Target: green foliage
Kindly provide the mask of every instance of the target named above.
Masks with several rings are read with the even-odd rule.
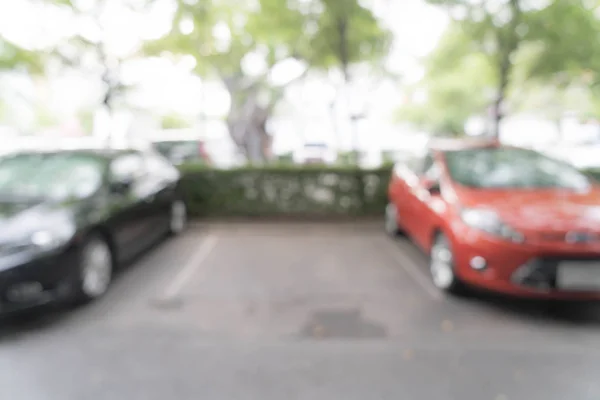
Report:
[[[600,21],[597,16],[598,1],[566,0],[555,0],[547,7],[532,13],[530,19],[528,36],[527,57],[523,59],[523,77],[539,84],[548,84],[567,92],[573,92],[573,88],[587,87],[589,96],[586,106],[582,106],[579,111],[594,117],[600,117],[600,57]]]
[[[426,75],[419,85],[413,90],[420,91],[424,98],[422,102],[410,101],[401,107],[397,115],[397,120],[409,122],[418,127],[434,134],[459,136],[463,134],[465,124],[469,117],[483,113],[490,103],[495,84],[494,73],[494,68],[488,57],[483,54],[472,51],[468,38],[462,29],[456,25],[452,25],[438,47],[426,61]]]
[[[259,168],[250,167],[231,170],[215,170],[193,165],[189,165],[182,168],[184,172],[183,186],[191,212],[197,216],[249,216],[348,217],[379,215],[383,212],[387,196],[387,184],[391,172],[389,168],[370,170],[362,170],[355,168],[335,168],[319,166],[286,166]]]
[[[531,44],[529,50],[531,54],[527,70],[529,78],[540,79],[552,79],[559,82],[566,83],[574,80],[579,82],[583,81],[600,83],[600,77],[597,73],[600,68],[600,56],[598,52],[600,40],[600,21],[596,15],[598,5],[595,1],[569,0],[555,0],[547,7],[536,11],[531,14],[527,37]]]
[[[392,38],[391,33],[382,27],[380,23],[370,10],[366,8],[357,0],[322,0],[320,4],[322,8],[316,19],[317,32],[310,40],[312,54],[310,58],[312,65],[325,68],[338,67],[345,68],[351,64],[363,61],[372,61],[377,60],[387,54]]]
[[[275,163],[279,165],[285,165],[289,166],[294,165],[294,159],[293,154],[294,153],[291,152],[283,154],[277,156],[275,160]]]
[[[258,52],[265,56],[267,65],[271,67],[284,60],[290,58],[306,61],[310,66],[327,68],[339,65],[341,39],[340,34],[340,24],[345,24],[347,31],[345,46],[347,50],[347,61],[351,63],[377,58],[387,52],[390,36],[388,32],[384,31],[370,10],[360,6],[358,0],[257,0],[257,4],[232,0],[212,0],[190,5],[185,0],[177,0],[178,6],[170,32],[162,38],[146,44],[145,50],[150,56],[166,53],[192,55],[196,60],[196,73],[204,76],[208,75],[229,76],[243,75],[242,61],[249,53]],[[194,27],[190,33],[180,29],[183,23]]]
[[[144,49],[148,55],[160,55],[164,53],[171,53],[177,55],[192,55],[196,61],[195,72],[203,76],[215,76],[223,77],[243,74],[242,61],[250,52],[262,51],[271,65],[290,57],[295,53],[308,48],[301,33],[304,21],[302,13],[293,7],[286,7],[286,0],[259,0],[258,8],[250,2],[243,2],[231,0],[211,0],[190,5],[185,1],[177,0],[177,9],[170,32],[160,39],[147,43]],[[180,29],[187,24],[194,28],[190,32]],[[297,3],[292,1],[290,5]]]
[[[183,177],[182,185],[190,211],[196,217],[295,217],[304,218],[343,217],[352,218],[364,216],[382,216],[387,202],[387,191],[393,165],[389,163],[379,169],[363,170],[352,167],[299,166],[257,167],[247,167],[229,170],[211,169],[201,165],[186,165],[182,167]],[[596,179],[600,180],[600,170],[585,171]]]
[[[49,109],[43,106],[38,106],[36,110],[35,121],[35,127],[42,129],[49,128],[53,128],[57,126],[60,122],[54,113]]]
[[[336,164],[343,166],[352,166],[357,164],[357,161],[359,156],[358,152],[354,151],[346,151],[344,152],[339,152],[337,155]]]
[[[43,73],[43,56],[40,52],[36,52],[24,49],[0,36],[0,72],[8,70],[12,70],[18,68],[22,68],[31,73],[38,74]]]
[[[585,171],[588,175],[597,181],[600,181],[600,169],[590,169],[592,170]]]
[[[553,118],[558,118],[562,107],[579,106],[586,96],[570,89],[572,84],[600,84],[600,76],[596,73],[600,68],[600,57],[594,47],[600,38],[600,22],[594,14],[598,1],[568,0],[557,0],[546,2],[531,0],[501,0],[494,2],[473,2],[469,0],[426,0],[432,4],[443,6],[454,19],[448,31],[427,63],[427,73],[422,85],[427,94],[427,102],[418,105],[410,104],[400,110],[399,119],[410,121],[433,132],[459,134],[466,120],[471,116],[479,114],[490,106],[510,111],[535,108],[527,103],[532,98],[526,91],[533,90],[539,110]],[[553,88],[550,94],[545,85]],[[538,94],[546,96],[543,100]]]
[[[81,125],[81,126],[85,133],[90,134],[93,132],[94,124],[94,111],[92,110],[83,110],[78,113],[78,119]]]
[[[143,51],[150,56],[194,57],[195,62],[194,73],[207,78],[217,78],[224,84],[231,98],[230,108],[227,117],[228,127],[233,141],[248,159],[254,162],[263,162],[270,142],[267,126],[289,83],[301,78],[312,69],[325,69],[341,67],[346,73],[348,65],[361,61],[371,61],[386,53],[389,35],[385,33],[369,10],[359,5],[358,0],[333,1],[329,0],[259,0],[248,2],[229,0],[208,0],[192,4],[185,0],[176,0],[177,8],[170,31],[163,38],[147,43]],[[305,71],[286,83],[273,83],[270,77],[275,68],[290,60],[300,61]],[[248,71],[249,60],[258,67],[256,71]]]
[[[193,125],[184,118],[178,115],[170,114],[161,117],[161,129],[182,129],[189,128]]]

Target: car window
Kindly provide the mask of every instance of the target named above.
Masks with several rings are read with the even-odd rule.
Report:
[[[424,159],[422,155],[418,156],[415,156],[407,157],[406,161],[404,165],[415,174],[419,175],[423,165]]]
[[[446,152],[445,157],[448,171],[452,179],[465,186],[477,188],[560,188],[578,190],[587,190],[590,185],[590,180],[573,166],[548,157],[534,151],[515,148],[489,148],[487,149],[474,149]]]
[[[425,157],[418,173],[418,175],[422,176],[426,176],[430,175],[435,172],[434,171],[435,160],[432,153],[428,153]]]
[[[144,155],[144,159],[146,164],[146,168],[149,174],[153,177],[161,179],[166,179],[171,180],[177,178],[179,174],[178,170],[163,156],[159,153],[153,152],[149,152]]]
[[[410,170],[418,176],[422,176],[432,167],[434,163],[434,159],[431,153],[411,157],[407,160],[406,165]]]
[[[91,195],[101,187],[107,163],[101,158],[90,154],[72,153],[61,153],[42,154],[32,153],[22,153],[0,158],[0,193],[26,197],[47,197],[61,199],[72,197],[81,198]]]
[[[110,168],[110,176],[112,180],[137,180],[144,176],[147,172],[146,166],[143,157],[138,153],[130,153],[125,155],[121,155],[112,162]]]

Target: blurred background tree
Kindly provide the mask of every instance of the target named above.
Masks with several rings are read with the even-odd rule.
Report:
[[[0,36],[0,73],[9,71],[20,70],[26,70],[28,73],[37,74],[43,73],[44,69],[44,58],[42,52],[28,50],[21,48],[7,39]]]
[[[600,56],[600,20],[597,15],[598,8],[600,4],[597,0],[590,1],[576,0],[555,0],[548,7],[532,12],[528,38],[527,55],[523,75],[524,80],[538,84],[548,84],[567,94],[580,93],[581,98],[581,88],[586,88],[590,97],[588,102],[589,108],[582,107],[583,113],[596,118],[600,117],[600,110],[597,106],[600,99]]]
[[[182,129],[191,128],[193,124],[182,116],[174,114],[169,114],[161,116],[161,129]]]
[[[426,94],[426,101],[416,105],[409,103],[400,110],[398,118],[414,122],[437,133],[459,134],[464,132],[464,124],[469,117],[484,112],[492,116],[489,134],[498,137],[502,120],[508,111],[518,111],[523,104],[524,83],[539,93],[541,87],[554,86],[553,97],[544,106],[554,119],[564,105],[565,90],[575,82],[587,80],[592,85],[598,75],[590,72],[598,69],[598,58],[593,48],[600,31],[594,9],[598,5],[580,0],[557,0],[545,3],[533,0],[503,0],[481,3],[468,0],[426,0],[430,3],[444,8],[452,20],[447,32],[426,64],[426,74],[420,86]]]
[[[146,44],[145,51],[150,55],[193,56],[196,65],[193,71],[205,79],[216,78],[227,88],[231,102],[227,119],[228,130],[233,141],[250,162],[261,162],[268,158],[271,144],[271,136],[268,131],[269,122],[289,85],[301,79],[312,69],[318,70],[340,68],[348,75],[348,69],[351,64],[385,54],[388,36],[368,9],[360,5],[358,0],[333,1],[329,0],[259,0],[255,3],[230,0],[214,0],[201,2],[178,1],[171,31],[161,39]]]
[[[485,55],[471,51],[468,37],[458,24],[452,24],[442,39],[438,47],[425,61],[425,75],[421,82],[409,91],[408,101],[400,108],[397,116],[398,120],[410,122],[418,128],[437,135],[459,136],[464,134],[464,127],[468,119],[473,116],[482,114],[486,111],[489,104],[490,95],[494,89],[494,75],[493,66]]]
[[[126,54],[116,51],[107,38],[107,26],[110,21],[110,8],[115,6],[116,2],[109,0],[43,0],[50,4],[69,10],[71,18],[81,27],[73,30],[71,35],[56,45],[52,52],[54,59],[60,61],[62,68],[75,70],[86,75],[102,84],[103,92],[98,100],[99,107],[111,115],[119,104],[125,101],[125,94],[133,87],[122,80],[122,66],[124,62],[135,56],[134,52]],[[143,12],[148,5],[147,1],[123,0],[118,2],[122,13],[126,12],[131,15]]]

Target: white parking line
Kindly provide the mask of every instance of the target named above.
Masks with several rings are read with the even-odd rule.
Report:
[[[402,249],[388,241],[383,247],[386,247],[386,251],[415,282],[434,300],[438,301],[443,299],[443,297],[439,290],[435,287],[426,273],[424,273],[414,260],[402,253]]]
[[[176,275],[166,288],[161,297],[161,300],[169,300],[175,298],[181,291],[193,276],[202,266],[205,261],[215,247],[218,241],[218,237],[212,234],[209,234],[198,249],[188,259],[181,270]]]

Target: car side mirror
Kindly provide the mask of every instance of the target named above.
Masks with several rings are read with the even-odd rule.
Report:
[[[432,195],[436,195],[441,193],[441,189],[440,184],[438,180],[426,179],[423,180],[423,185],[426,190]]]
[[[123,194],[127,194],[131,188],[133,183],[133,180],[128,178],[123,178],[121,179],[115,180],[110,183],[110,189],[112,193],[123,195]]]

